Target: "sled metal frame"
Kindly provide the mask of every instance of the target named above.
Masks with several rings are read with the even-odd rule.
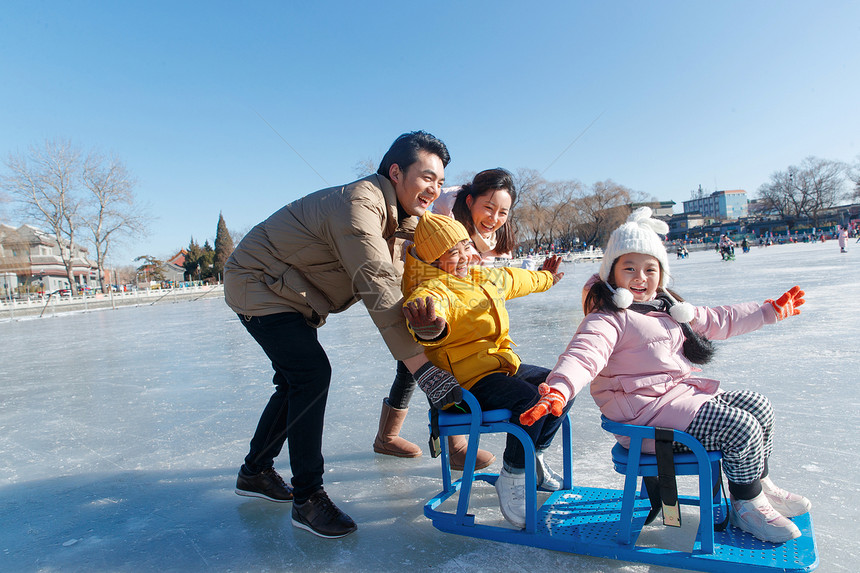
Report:
[[[685,432],[672,429],[674,442],[680,443],[690,449],[691,453],[675,453],[674,458],[675,475],[698,475],[699,496],[679,495],[678,502],[682,505],[694,505],[699,507],[699,517],[698,538],[701,542],[701,550],[705,553],[714,553],[714,522],[726,517],[725,510],[721,505],[720,463],[722,456],[719,451],[707,451],[697,439]],[[611,453],[616,472],[625,475],[619,534],[619,538],[627,543],[632,543],[633,507],[637,499],[647,498],[644,483],[639,477],[654,477],[659,476],[656,455],[643,453],[642,448],[644,440],[655,440],[655,428],[614,422],[601,415],[601,426],[610,433],[630,437],[629,449],[616,442]]]
[[[439,413],[438,424],[441,438],[451,435],[468,435],[468,445],[463,474],[459,480],[452,480],[446,439],[440,439],[443,489],[425,504],[424,513],[436,528],[444,532],[571,553],[701,571],[813,571],[819,563],[811,516],[807,514],[792,519],[802,532],[800,538],[781,544],[765,543],[731,526],[720,532],[700,526],[690,552],[636,544],[650,508],[650,501],[633,487],[632,494],[621,490],[573,486],[572,435],[569,416],[565,416],[561,428],[563,444],[563,484],[561,490],[553,493],[538,507],[534,447],[525,431],[510,422],[511,410],[482,411],[472,393],[464,390],[464,400],[471,411],[466,414]],[[481,433],[510,433],[520,440],[525,450],[526,474],[526,528],[518,530],[503,521],[504,525],[479,523],[474,514],[469,513],[471,493],[476,481],[494,484],[499,475],[492,473],[475,473],[474,469]],[[712,479],[703,476],[700,494],[704,499],[713,500]],[[706,551],[702,539],[704,530],[706,540],[713,533],[713,551]],[[458,494],[455,508],[449,511],[441,506]],[[621,517],[627,507],[632,507],[631,517],[625,526]],[[723,514],[710,503],[704,503],[718,520]],[[711,473],[710,459],[707,464],[707,474]]]

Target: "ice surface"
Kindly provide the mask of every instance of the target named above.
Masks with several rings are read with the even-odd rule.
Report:
[[[283,571],[393,570],[662,571],[666,569],[472,539],[438,532],[422,514],[422,504],[440,489],[439,464],[427,454],[412,460],[375,455],[371,448],[381,406],[395,367],[361,304],[331,319],[319,332],[334,367],[324,442],[326,491],[359,525],[358,532],[340,540],[325,540],[290,526],[289,506],[234,495],[235,476],[262,408],[271,392],[271,370],[263,354],[222,300],[199,300],[0,323],[0,571]],[[832,242],[757,248],[726,263],[713,252],[695,252],[687,260],[670,259],[676,290],[695,304],[720,304],[774,298],[796,283],[807,292],[803,315],[722,343],[706,372],[729,388],[753,388],[767,394],[775,405],[778,426],[771,473],[777,483],[811,498],[822,572],[855,571],[859,560],[860,455],[852,439],[860,421],[860,297],[860,245],[843,255]],[[523,361],[552,367],[580,319],[580,287],[597,264],[565,266],[566,278],[550,291],[509,302],[513,335]],[[582,485],[622,487],[608,460],[613,439],[599,428],[598,411],[585,393],[574,406],[575,480]],[[426,402],[416,395],[402,434],[426,449]],[[477,484],[474,508],[480,519],[502,523],[493,488]],[[483,443],[501,458],[502,436],[488,436]],[[648,539],[671,538],[663,528],[653,528]],[[555,445],[547,458],[558,467],[562,456]],[[285,454],[275,464],[288,478],[290,474]]]

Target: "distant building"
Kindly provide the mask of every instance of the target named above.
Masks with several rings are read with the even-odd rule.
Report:
[[[704,225],[705,221],[701,213],[697,212],[687,212],[674,215],[668,221],[670,231],[668,235],[669,239],[687,239],[691,238],[691,229],[697,228],[696,237],[698,234],[698,230]]]
[[[674,210],[675,202],[670,200],[671,201],[657,201],[632,203],[630,206],[632,210],[645,206],[650,207],[652,210],[655,218],[667,219],[673,216]]]
[[[705,197],[696,198],[683,202],[684,213],[698,212],[706,219],[710,218],[721,221],[737,219],[748,216],[748,202],[746,192],[742,190],[725,190],[723,191],[716,191]]]
[[[54,236],[30,225],[23,225],[17,229],[7,225],[0,224],[0,291],[4,297],[19,290],[19,286],[39,285],[39,291],[46,292],[70,288],[68,276],[58,244]],[[78,288],[85,286],[98,287],[98,269],[96,263],[87,259],[88,251],[85,247],[76,245],[72,253],[72,269],[75,282]],[[64,245],[64,250],[68,251],[68,247]]]
[[[185,249],[181,249],[178,253],[165,262],[165,277],[167,281],[181,282],[186,280],[184,264],[186,256],[188,253]]]

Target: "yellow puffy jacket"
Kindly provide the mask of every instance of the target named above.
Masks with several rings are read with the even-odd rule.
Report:
[[[469,276],[460,278],[425,263],[416,257],[410,248],[406,256],[402,288],[408,302],[420,298],[431,297],[434,301],[436,313],[447,321],[448,327],[443,338],[432,341],[416,340],[425,346],[425,353],[433,364],[452,373],[464,388],[469,389],[484,376],[496,372],[515,374],[522,360],[511,349],[513,343],[509,336],[509,320],[505,305],[506,300],[549,289],[553,284],[552,274],[547,271],[531,271],[509,267],[493,268],[475,266],[470,268]]]

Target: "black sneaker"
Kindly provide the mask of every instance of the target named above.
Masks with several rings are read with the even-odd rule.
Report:
[[[257,474],[249,475],[245,474],[244,469],[240,469],[237,480],[235,492],[239,495],[251,497],[259,497],[270,501],[283,503],[293,501],[293,495],[292,487],[286,484],[280,475],[271,466]]]
[[[293,503],[291,515],[293,525],[324,538],[340,538],[356,530],[357,526],[351,518],[334,505],[322,488],[312,494],[306,503]]]

